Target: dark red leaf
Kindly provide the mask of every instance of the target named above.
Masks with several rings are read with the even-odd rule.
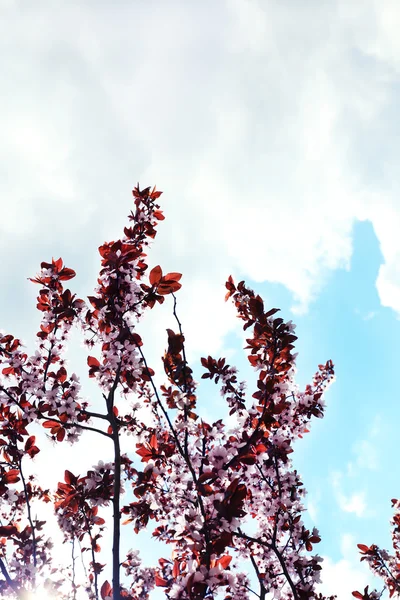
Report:
[[[11,483],[15,483],[19,481],[20,479],[19,474],[19,470],[17,469],[12,469],[3,475],[3,481],[8,484]]]
[[[156,285],[161,281],[162,275],[162,270],[160,266],[158,265],[152,269],[149,275],[149,279],[150,283],[152,286]]]
[[[108,581],[106,580],[101,587],[100,592],[102,600],[105,600],[105,598],[110,597],[112,597],[112,588]]]
[[[0,526],[0,536],[8,537],[14,535],[18,534],[18,528],[12,525],[7,525],[9,526]]]
[[[230,563],[232,559],[232,556],[228,555],[225,555],[218,559],[216,564],[221,566],[224,569],[226,569]]]
[[[77,477],[73,475],[73,473],[68,470],[65,470],[64,479],[67,484],[75,484],[77,480]]]
[[[88,355],[87,362],[88,366],[91,367],[100,367],[100,362],[95,357],[89,356]]]
[[[163,280],[168,281],[178,281],[181,279],[182,275],[182,274],[176,272],[172,272],[167,274],[163,277]]]
[[[167,586],[167,582],[164,578],[160,576],[156,573],[155,576],[155,585],[159,587],[165,587]]]

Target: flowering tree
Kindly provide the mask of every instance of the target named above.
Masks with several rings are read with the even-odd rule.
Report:
[[[216,598],[243,600],[255,595],[262,600],[269,596],[299,600],[322,597],[314,589],[320,578],[321,558],[311,552],[320,539],[317,529],[309,531],[302,521],[304,486],[290,459],[294,441],[307,432],[312,418],[324,416],[323,394],[333,377],[332,361],[320,366],[311,384],[302,391],[295,385],[294,325],[276,316],[277,309],[265,310],[262,299],[242,282],[237,285],[228,277],[226,299],[232,300],[248,334],[248,359],[258,374],[257,387],[249,400],[245,397],[245,384],[237,380],[236,370],[222,358],[202,357],[203,377],[219,384],[229,412],[229,428],[221,419],[209,424],[197,414],[197,386],[185,355],[185,340],[178,315],[175,292],[180,289],[180,273],[163,274],[160,266],[153,267],[147,276],[146,247],[155,236],[157,222],[164,218],[157,201],[162,192],[136,187],[133,192],[135,206],[121,240],[103,244],[99,249],[102,261],[97,287],[88,304],[63,287],[76,274],[59,260],[41,264],[41,271],[32,281],[40,285],[37,307],[42,314],[36,353],[29,356],[18,338],[0,333],[1,376],[0,381],[0,547],[0,596],[23,599],[46,587],[55,598],[76,600],[80,598],[145,600],[156,586],[164,590],[165,598],[198,600]],[[113,449],[113,462],[101,462],[83,474],[67,470],[54,493],[42,488],[26,471],[25,464],[40,451],[31,429],[40,424],[56,444],[77,443],[85,430],[106,439]],[[168,295],[172,296],[175,331],[168,329],[167,349],[162,360],[167,382],[157,387],[152,369],[147,362],[137,325],[146,310],[152,309]],[[91,354],[88,358],[89,376],[97,381],[104,403],[103,412],[96,412],[81,399],[79,377],[67,371],[63,350],[73,325],[80,326]],[[135,549],[121,556],[121,521],[129,538],[147,527],[154,538],[171,545],[171,553],[149,568],[143,566]],[[399,503],[395,503],[395,558],[374,547],[360,546],[363,555],[393,593],[399,593]],[[58,567],[52,559],[52,542],[47,536],[45,522],[37,518],[32,507],[38,503],[52,504],[65,542],[72,545],[71,565]],[[97,556],[106,524],[102,508],[112,504],[112,582],[107,581]],[[87,581],[78,581],[75,571],[75,552],[88,554]],[[136,455],[128,456],[123,447],[126,433],[135,436]],[[367,590],[353,593],[361,600],[374,597]]]

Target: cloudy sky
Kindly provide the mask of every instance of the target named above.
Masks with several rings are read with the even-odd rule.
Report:
[[[36,290],[26,279],[35,274],[41,261],[60,256],[78,273],[74,289],[81,295],[89,295],[96,279],[97,247],[105,240],[118,238],[131,208],[131,188],[138,182],[163,189],[162,203],[165,215],[149,263],[183,273],[184,288],[180,293],[180,312],[193,364],[204,354],[226,355],[247,373],[242,350],[242,336],[230,307],[223,302],[225,280],[229,274],[245,280],[263,295],[267,305],[282,307],[283,315],[298,322],[299,382],[305,384],[319,363],[333,358],[338,377],[327,398],[327,415],[299,445],[295,461],[308,490],[309,520],[318,526],[324,539],[318,550],[327,557],[324,590],[342,597],[370,582],[368,571],[359,564],[356,542],[389,544],[390,498],[400,496],[397,441],[400,413],[397,382],[400,299],[399,101],[400,93],[400,8],[397,0],[85,0],[0,0],[0,224],[1,328],[33,343],[38,318],[34,307]],[[147,326],[149,355],[156,361],[164,348],[163,331],[169,318],[166,308]],[[207,396],[202,399],[205,411],[209,410]]]

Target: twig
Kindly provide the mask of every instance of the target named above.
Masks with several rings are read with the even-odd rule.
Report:
[[[98,578],[96,568],[96,563],[94,551],[94,546],[93,548],[94,543],[91,531],[91,527],[85,511],[82,508],[82,513],[86,523],[87,530],[89,535],[91,548],[92,561],[94,577],[95,596],[97,600],[99,599],[98,590]]]
[[[76,600],[76,593],[75,574],[76,576],[75,569],[75,560],[76,560],[74,551],[75,549],[75,539],[73,536],[72,541],[72,557],[71,555],[72,561],[72,582],[73,596],[73,600]]]
[[[26,504],[27,506],[27,512],[28,520],[30,524],[32,532],[33,557],[33,562],[35,567],[37,566],[36,545],[36,540],[35,529],[32,518],[31,511],[30,502],[27,488],[25,479],[23,474],[22,467],[22,460],[20,457],[19,462],[19,469],[23,486]]]

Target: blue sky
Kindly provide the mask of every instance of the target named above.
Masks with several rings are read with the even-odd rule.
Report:
[[[389,544],[390,498],[399,496],[397,354],[400,306],[400,215],[398,162],[400,143],[397,119],[400,75],[400,9],[396,0],[279,0],[232,0],[188,2],[182,0],[78,1],[39,0],[30,6],[21,0],[0,0],[0,71],[2,78],[0,105],[0,236],[2,293],[0,297],[0,327],[32,343],[38,318],[34,308],[37,289],[27,282],[43,260],[59,256],[78,273],[74,289],[83,297],[92,291],[98,267],[97,248],[104,240],[119,237],[131,207],[130,191],[138,180],[144,185],[156,183],[165,193],[161,200],[166,216],[151,254],[151,264],[184,274],[179,306],[192,362],[207,354],[226,355],[247,377],[247,365],[240,348],[242,337],[232,309],[223,302],[224,282],[229,274],[246,281],[263,296],[267,305],[281,307],[283,316],[297,322],[299,383],[306,384],[318,364],[332,357],[338,377],[328,394],[326,415],[299,444],[294,458],[309,492],[310,519],[320,528],[324,540],[319,549],[326,557],[326,590],[347,598],[348,591],[370,582],[368,571],[358,564],[356,542]],[[150,360],[155,366],[166,344],[160,332],[171,325],[170,308],[164,306],[144,324]],[[81,349],[70,360],[81,372],[86,359]],[[97,456],[89,441],[85,442],[89,467]],[[51,476],[39,454],[36,469],[46,477]],[[207,391],[204,408],[210,412],[214,397]],[[71,450],[64,460],[80,460],[77,450]]]

